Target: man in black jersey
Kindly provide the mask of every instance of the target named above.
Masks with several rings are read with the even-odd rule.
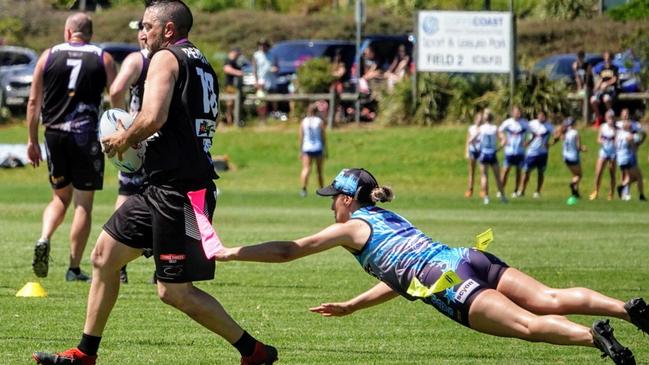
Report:
[[[143,249],[152,248],[156,266],[158,294],[162,301],[177,308],[208,329],[230,342],[241,354],[241,365],[271,364],[277,360],[277,350],[256,340],[234,321],[215,298],[194,286],[192,281],[213,279],[215,270],[214,255],[219,248],[220,243],[209,223],[215,206],[215,175],[209,151],[216,125],[217,107],[217,86],[215,73],[203,55],[187,38],[193,21],[189,8],[182,1],[166,1],[149,2],[143,17],[146,44],[151,57],[142,107],[129,130],[123,129],[101,141],[108,156],[121,153],[130,145],[148,140],[144,165],[149,184],[143,193],[130,196],[104,226],[92,254],[93,273],[83,334],[78,347],[56,354],[36,352],[33,357],[40,364],[94,365],[101,337],[119,290],[119,268],[142,254]]]
[[[115,76],[115,71],[112,57],[90,42],[92,35],[92,20],[81,12],[67,17],[64,30],[65,42],[45,50],[40,57],[35,67],[27,110],[29,133],[27,152],[32,165],[36,168],[42,159],[38,134],[39,116],[43,121],[50,183],[54,195],[43,213],[41,237],[36,243],[32,267],[38,277],[47,277],[51,236],[64,219],[69,203],[74,202],[74,217],[71,225],[69,268],[65,276],[67,281],[88,281],[89,277],[81,271],[79,267],[91,228],[91,214],[95,190],[102,190],[104,161],[97,135],[99,109],[103,90],[109,87]]]

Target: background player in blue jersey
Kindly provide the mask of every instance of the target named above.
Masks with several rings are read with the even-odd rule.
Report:
[[[390,201],[393,196],[392,189],[380,185],[366,169],[343,169],[330,185],[317,191],[320,196],[331,196],[336,223],[315,234],[292,241],[272,241],[250,246],[227,248],[217,253],[217,259],[224,261],[232,260],[270,262],[285,262],[340,246],[349,251],[369,274],[380,280],[379,284],[354,298],[344,302],[322,304],[309,310],[327,316],[343,316],[381,303],[401,295],[409,300],[420,299],[459,323],[482,333],[552,344],[598,347],[618,364],[635,364],[632,352],[618,343],[607,321],[596,321],[591,328],[572,322],[560,315],[571,314],[606,315],[628,320],[649,334],[649,309],[643,299],[637,298],[625,303],[585,288],[556,289],[548,287],[522,272],[510,267],[492,254],[469,248],[452,248],[433,240],[396,213],[377,207],[375,203]],[[461,279],[461,283],[436,294],[412,292],[413,281],[427,288],[433,285],[447,269],[455,271]]]
[[[479,151],[478,160],[480,164],[480,169],[481,179],[480,183],[481,189],[481,194],[484,204],[489,204],[489,196],[488,173],[489,167],[493,170],[494,178],[500,198],[503,203],[507,202],[504,191],[504,188],[500,179],[499,167],[496,153],[498,149],[497,135],[498,131],[496,126],[492,124],[494,116],[489,110],[485,110],[483,114],[483,122],[478,128],[478,132],[468,143],[472,144],[479,140]]]
[[[528,130],[527,120],[523,117],[519,106],[513,106],[511,113],[511,117],[502,122],[498,129],[500,141],[500,145],[504,148],[504,158],[501,179],[504,188],[507,184],[508,175],[511,168],[515,167],[515,174],[514,191],[511,197],[516,197],[520,193],[516,190],[519,186],[521,181],[521,171],[524,161],[525,149],[524,145],[525,139],[525,135]]]
[[[551,122],[547,120],[546,115],[544,111],[540,111],[537,115],[537,119],[530,121],[528,128],[530,136],[526,144],[526,154],[523,168],[524,172],[521,184],[518,188],[518,196],[523,196],[530,178],[532,170],[537,169],[537,187],[532,197],[539,198],[544,181],[544,173],[547,167],[549,143],[551,137],[554,131],[554,128]]]
[[[632,163],[626,163],[627,167],[623,167],[619,160],[618,163],[622,172],[622,181],[627,180],[622,185],[622,195],[626,200],[630,199],[630,187],[632,183],[637,182],[637,187],[639,194],[639,198],[642,202],[647,200],[644,194],[644,188],[642,172],[638,163],[637,152],[640,146],[646,138],[646,133],[640,123],[632,119],[628,108],[623,108],[620,113],[621,120],[616,122],[618,132],[627,128],[625,125],[628,125],[628,130],[631,134],[631,139],[628,148],[623,148],[624,153],[629,152],[629,160]],[[625,161],[627,156],[622,156]]]
[[[574,118],[568,117],[563,122],[557,137],[563,139],[563,149],[562,151],[564,162],[570,171],[572,175],[569,186],[572,196],[576,198],[580,198],[579,190],[579,186],[582,176],[582,171],[580,157],[580,153],[586,151],[586,147],[581,144],[581,140],[575,125],[576,122]]]

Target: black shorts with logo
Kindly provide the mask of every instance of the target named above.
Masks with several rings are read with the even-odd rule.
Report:
[[[480,293],[488,289],[496,289],[502,275],[509,266],[495,255],[472,248],[451,248],[462,257],[458,263],[455,272],[462,279],[461,283],[444,291],[422,299],[422,301],[433,306],[440,312],[464,326],[470,327],[469,318],[469,310],[471,305]],[[430,288],[439,278],[443,271],[438,267],[431,267],[430,271],[426,270],[421,278],[421,283]]]
[[[180,283],[214,279],[215,261],[207,258],[203,248],[200,231],[198,227],[197,219],[186,191],[169,187],[147,186],[143,193],[131,195],[121,207],[115,212],[104,226],[104,230],[113,238],[129,247],[152,250],[155,261],[157,279],[162,282]],[[216,187],[212,184],[205,191],[204,214],[211,223],[216,204]]]
[[[45,130],[45,142],[47,157],[50,183],[53,189],[60,189],[72,183],[73,187],[79,190],[101,190],[103,186],[104,158],[96,131],[81,133],[74,133],[50,129]]]

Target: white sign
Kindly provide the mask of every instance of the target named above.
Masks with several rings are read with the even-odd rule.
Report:
[[[511,65],[510,53],[512,28],[510,12],[473,12],[451,11],[420,11],[418,15],[417,70],[427,72],[464,72],[487,73],[510,73]]]

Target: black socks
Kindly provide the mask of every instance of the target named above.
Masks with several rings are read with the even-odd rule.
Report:
[[[257,340],[250,335],[246,330],[244,332],[240,339],[233,343],[233,346],[240,352],[241,356],[246,357],[250,356],[253,354]]]
[[[95,356],[97,353],[101,339],[101,337],[94,336],[88,335],[84,333],[78,346],[78,349],[84,353],[89,356]]]

